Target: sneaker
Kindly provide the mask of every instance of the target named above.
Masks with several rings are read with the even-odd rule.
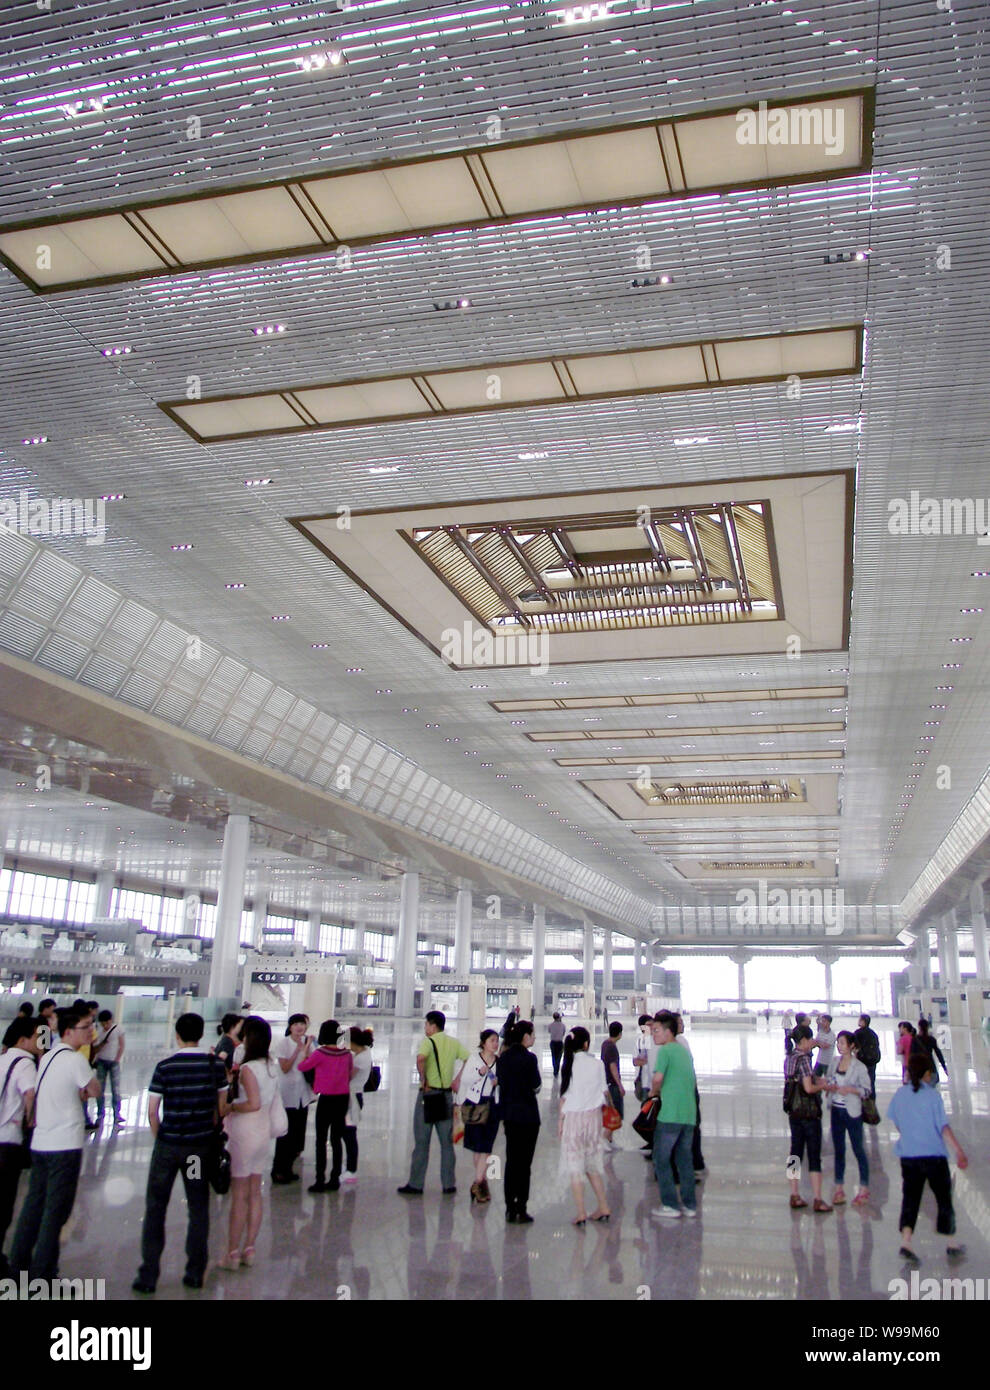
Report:
[[[422,1195],[423,1191],[422,1189],[418,1189],[408,1184],[398,1188],[397,1191],[400,1195],[410,1196],[415,1195]]]
[[[946,1256],[951,1259],[956,1259],[963,1258],[966,1254],[966,1245],[956,1245],[958,1246],[946,1247]]]
[[[534,1219],[527,1211],[516,1212],[515,1220],[517,1224],[533,1224]]]
[[[697,1208],[693,1208],[685,1207],[683,1213],[684,1217],[691,1219],[695,1219],[699,1216],[699,1212]]]
[[[682,1219],[683,1215],[681,1209],[666,1206],[651,1211],[651,1216],[655,1218]]]
[[[341,1180],[344,1185],[352,1185],[357,1184],[358,1180],[357,1174],[353,1173],[348,1173],[343,1176]]]

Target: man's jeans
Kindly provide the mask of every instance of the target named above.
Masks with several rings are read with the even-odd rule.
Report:
[[[676,1163],[679,1176],[681,1201],[686,1209],[693,1210],[696,1206],[696,1194],[691,1152],[695,1126],[691,1125],[670,1123],[659,1121],[655,1128],[653,1155],[655,1172],[659,1186],[661,1202],[666,1207],[678,1209],[678,1196],[671,1165],[672,1161]]]
[[[186,1277],[202,1280],[208,1259],[209,1215],[209,1186],[207,1174],[211,1145],[209,1140],[198,1143],[172,1143],[158,1138],[155,1143],[151,1157],[146,1194],[146,1204],[141,1244],[142,1262],[138,1274],[139,1281],[154,1288],[157,1283],[165,1240],[165,1218],[175,1178],[181,1171],[188,1210],[188,1220],[186,1244]]]
[[[416,1099],[413,1121],[414,1147],[410,1166],[409,1186],[423,1190],[428,1166],[432,1131],[436,1132],[440,1143],[441,1159],[441,1184],[444,1189],[453,1188],[456,1184],[455,1155],[452,1137],[453,1099],[452,1093],[447,1093],[447,1119],[434,1124],[427,1124],[424,1117],[423,1091],[419,1091]]]
[[[97,1111],[98,1122],[103,1120],[105,1109],[105,1096],[108,1078],[111,1089],[113,1113],[116,1120],[121,1117],[120,1062],[106,1062],[97,1060],[95,1067],[96,1072],[101,1088],[98,1098]]]
[[[59,1245],[61,1230],[72,1211],[82,1162],[82,1149],[51,1152],[32,1150],[31,1177],[27,1195],[21,1210],[9,1259],[12,1271],[26,1270],[31,1278],[54,1279],[58,1273]]]

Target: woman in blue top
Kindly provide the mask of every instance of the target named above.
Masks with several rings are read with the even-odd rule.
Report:
[[[947,1254],[951,1257],[963,1254],[965,1249],[955,1238],[956,1227],[951,1194],[951,1178],[945,1140],[952,1144],[960,1171],[967,1168],[968,1160],[947,1122],[942,1098],[932,1085],[931,1059],[926,1055],[910,1054],[907,1060],[907,1080],[890,1102],[887,1117],[900,1133],[895,1150],[901,1162],[902,1180],[902,1204],[900,1216],[901,1256],[912,1263],[919,1262],[911,1243],[926,1180],[930,1184],[937,1203],[937,1232],[948,1237]]]

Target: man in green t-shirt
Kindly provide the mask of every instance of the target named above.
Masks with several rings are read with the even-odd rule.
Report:
[[[422,1195],[428,1165],[432,1130],[437,1132],[441,1150],[441,1178],[444,1195],[456,1194],[455,1159],[453,1140],[453,1092],[458,1086],[464,1063],[470,1055],[462,1043],[445,1032],[446,1016],[440,1011],[431,1011],[425,1017],[425,1034],[417,1053],[417,1065],[420,1081],[420,1089],[416,1100],[413,1125],[414,1145],[408,1182],[397,1191],[405,1196]],[[424,1099],[425,1093],[440,1094],[446,1102],[446,1118],[430,1123],[426,1121]]]
[[[695,1071],[690,1052],[676,1042],[678,1025],[676,1016],[664,1010],[655,1016],[652,1029],[654,1042],[658,1048],[650,1095],[661,1095],[661,1108],[654,1138],[653,1154],[655,1171],[660,1191],[661,1206],[651,1213],[654,1217],[675,1218],[698,1216],[692,1159],[692,1142],[697,1116]],[[680,1194],[684,1210],[679,1205],[672,1164],[676,1164],[680,1180]]]

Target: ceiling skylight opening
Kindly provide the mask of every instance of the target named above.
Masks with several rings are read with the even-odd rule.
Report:
[[[368,469],[369,475],[378,475],[395,473],[400,471],[401,465],[393,465],[389,466],[373,466]]]
[[[706,436],[687,436],[673,439],[674,447],[685,447],[707,445],[710,441],[710,437]]]

